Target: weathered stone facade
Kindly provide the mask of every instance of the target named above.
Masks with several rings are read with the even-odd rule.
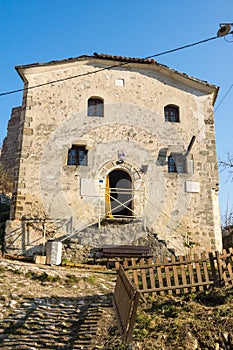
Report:
[[[192,246],[192,251],[208,251],[222,248],[222,244],[218,203],[218,177],[215,138],[213,107],[218,90],[215,86],[172,70],[152,60],[141,60],[99,55],[90,57],[84,56],[73,59],[17,67],[17,71],[24,80],[25,90],[22,107],[17,109],[18,127],[17,132],[11,130],[9,123],[8,135],[4,143],[2,161],[15,177],[15,190],[10,220],[7,226],[5,243],[7,251],[22,254],[32,254],[49,238],[64,240],[69,236],[76,239],[79,244],[87,246],[98,247],[107,244],[134,244],[150,234],[155,235],[178,254],[188,253]],[[139,228],[127,233],[121,229],[125,216],[120,214],[117,221],[109,208],[109,193],[108,182],[115,170],[115,177],[119,176],[119,187],[127,185],[122,191],[132,191],[129,210],[126,202],[128,220],[139,220],[141,224]],[[68,152],[73,146],[85,153],[88,162],[84,165],[67,165]],[[103,100],[103,116],[88,115],[88,99]],[[178,154],[186,168],[180,172],[169,169],[169,161]],[[166,106],[175,107],[179,114],[178,120],[166,120],[165,111]],[[109,231],[101,226],[101,221],[107,217],[115,220],[115,227]],[[83,231],[86,227],[99,223],[94,233]],[[13,149],[15,162],[8,162],[9,147]],[[196,140],[190,149],[187,148],[194,135]],[[17,147],[12,145],[12,139],[17,140]],[[11,118],[17,118],[14,111]]]
[[[17,178],[18,170],[18,162],[20,158],[21,142],[21,134],[20,132],[23,128],[23,124],[21,125],[24,121],[21,117],[21,107],[16,107],[18,108],[13,108],[12,111],[11,117],[8,124],[8,133],[9,137],[6,137],[3,142],[3,146],[4,152],[2,152],[1,157],[1,161],[5,166],[8,171],[9,175],[14,178]]]

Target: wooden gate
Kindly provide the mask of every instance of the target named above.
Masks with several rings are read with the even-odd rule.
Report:
[[[123,342],[129,344],[131,340],[136,314],[137,309],[140,295],[138,291],[128,279],[121,265],[118,271],[118,276],[113,297],[113,306],[115,310],[116,315],[118,324],[121,334]]]

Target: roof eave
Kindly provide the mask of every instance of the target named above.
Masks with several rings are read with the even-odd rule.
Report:
[[[83,59],[90,59],[106,61],[113,61],[115,66],[117,61],[120,67],[122,64],[145,65],[157,66],[158,67],[165,72],[178,76],[187,81],[189,81],[200,87],[201,86],[203,90],[209,93],[214,93],[213,98],[213,106],[216,101],[219,89],[217,86],[210,84],[206,81],[201,80],[188,75],[185,73],[180,72],[160,63],[153,59],[133,58],[130,57],[114,56],[106,54],[100,54],[94,53],[93,56],[87,55],[83,55],[60,60],[55,60],[47,62],[41,63],[36,63],[16,66],[15,68],[25,84],[27,81],[23,70],[36,67],[42,67],[50,65],[57,65],[66,63],[79,61]]]

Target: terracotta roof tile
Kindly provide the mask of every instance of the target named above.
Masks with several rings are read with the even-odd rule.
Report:
[[[118,56],[106,54],[99,54],[95,52],[93,55],[93,57],[99,58],[102,59],[106,59],[118,61],[123,62],[143,63],[157,63],[157,61],[153,59],[144,58],[128,57],[122,56]]]

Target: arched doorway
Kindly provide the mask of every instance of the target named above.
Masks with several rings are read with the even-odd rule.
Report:
[[[126,171],[119,169],[115,169],[108,174],[106,181],[106,213],[107,217],[112,218],[125,218],[133,216],[132,184],[132,180],[130,176]]]

